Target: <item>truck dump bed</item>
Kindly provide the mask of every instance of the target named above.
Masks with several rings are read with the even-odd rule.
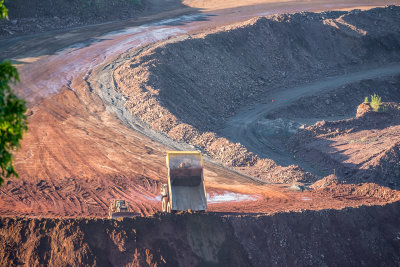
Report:
[[[172,210],[185,210],[202,211],[206,209],[207,205],[206,193],[204,184],[203,169],[203,163],[201,153],[196,151],[173,151],[167,153],[168,179],[168,184],[170,195],[170,199],[172,206]]]

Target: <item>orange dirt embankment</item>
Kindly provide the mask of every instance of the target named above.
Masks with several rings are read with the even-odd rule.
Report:
[[[400,214],[399,202],[382,206],[348,208],[341,210],[307,211],[296,213],[283,213],[272,216],[236,216],[232,214],[195,215],[189,214],[170,216],[157,215],[153,217],[118,220],[86,219],[46,219],[0,218],[0,249],[2,264],[6,266],[21,264],[33,265],[72,266],[124,266],[128,265],[205,266],[317,266],[328,265],[352,266],[362,264],[369,266],[396,266],[400,264],[400,225],[398,221]]]
[[[38,216],[51,217],[64,216],[107,217],[110,200],[116,198],[123,198],[129,201],[134,210],[144,215],[151,214],[161,209],[161,202],[158,198],[160,184],[166,182],[167,172],[165,165],[165,153],[172,148],[162,145],[127,127],[115,116],[106,111],[99,98],[94,94],[89,93],[88,85],[81,79],[76,80],[82,82],[73,82],[70,88],[65,88],[58,94],[48,98],[29,110],[29,130],[22,141],[22,147],[15,156],[15,165],[20,177],[7,180],[0,190],[0,215]],[[214,183],[223,189],[226,184],[227,188],[244,186],[254,184],[253,180],[214,164],[206,162],[207,185],[211,193]]]
[[[400,7],[389,7],[362,11],[310,13],[299,13],[254,19],[246,23],[222,28],[210,33],[173,39],[131,53],[130,59],[112,69],[117,92],[126,100],[124,106],[132,114],[147,123],[154,129],[166,133],[175,140],[187,142],[201,149],[215,159],[229,166],[238,167],[254,166],[247,171],[265,180],[275,182],[314,181],[315,177],[293,165],[286,167],[278,166],[273,160],[260,158],[246,149],[243,145],[231,142],[228,137],[215,135],[223,126],[226,118],[235,114],[241,106],[259,101],[261,97],[269,102],[268,93],[299,84],[305,84],[333,75],[338,75],[357,70],[362,66],[373,66],[399,61],[400,26],[399,28]]]

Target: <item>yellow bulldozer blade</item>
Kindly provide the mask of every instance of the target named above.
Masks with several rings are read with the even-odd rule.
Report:
[[[109,213],[109,217],[110,219],[125,218],[132,218],[136,216],[140,216],[140,214],[136,212],[111,212]]]

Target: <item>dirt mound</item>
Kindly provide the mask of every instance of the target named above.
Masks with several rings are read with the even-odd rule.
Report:
[[[310,188],[315,189],[324,189],[332,185],[337,185],[338,183],[338,179],[336,175],[330,175],[326,177],[317,181],[310,186]]]
[[[116,89],[126,101],[125,105],[131,113],[150,125],[153,129],[164,132],[174,139],[192,144],[226,165],[235,167],[254,166],[259,159],[242,145],[233,143],[226,139],[214,135],[224,124],[226,118],[232,115],[242,106],[263,98],[268,99],[268,93],[280,89],[276,86],[285,87],[317,80],[328,75],[338,74],[357,69],[357,64],[373,64],[400,61],[399,47],[400,31],[398,21],[400,7],[391,6],[387,8],[379,8],[367,11],[308,13],[301,13],[254,19],[245,24],[226,27],[207,34],[177,38],[132,53],[132,58],[116,68],[113,73]],[[258,173],[258,177],[263,177],[264,170],[254,168],[247,172]],[[378,19],[379,23],[370,23]]]
[[[373,112],[373,111],[369,104],[365,103],[360,104],[357,108],[356,114],[356,118],[358,118],[364,116],[368,113]]]
[[[328,180],[322,179],[325,180],[323,185],[319,184],[313,184],[318,193],[327,193],[334,194],[336,198],[353,197],[357,198],[366,196],[372,199],[375,198],[384,199],[388,200],[399,199],[399,195],[394,191],[387,187],[383,187],[373,183],[349,184],[342,183],[338,184],[337,182],[337,178],[334,180],[328,178]],[[318,186],[322,186],[319,189]]]
[[[326,195],[327,193],[335,195],[335,198],[352,197],[364,197],[366,196],[372,199],[374,198],[383,199],[390,201],[396,200],[400,199],[400,195],[395,191],[387,187],[383,187],[373,183],[347,184],[339,181],[339,177],[335,175],[331,175],[319,180],[310,186],[317,194],[321,193]]]
[[[354,209],[313,211],[294,213],[283,213],[272,216],[244,216],[216,214],[212,215],[194,215],[160,216],[120,220],[80,219],[22,219],[0,218],[0,256],[4,265],[26,264],[30,265],[83,266],[159,265],[176,266],[268,266],[283,265],[294,266],[338,264],[342,266],[356,265],[360,263],[370,266],[394,266],[400,263],[398,252],[400,248],[398,219],[400,209],[399,202],[382,206],[362,207]]]
[[[300,182],[307,183],[315,181],[317,177],[310,173],[305,171],[301,168],[296,165],[290,165],[286,167],[280,166],[272,160],[268,159],[259,159],[251,168],[241,167],[236,167],[236,169],[252,176],[271,183],[285,183]]]
[[[390,185],[400,186],[400,141],[395,141],[397,142],[386,150],[382,152],[379,156],[370,161],[370,165],[372,169],[375,169],[375,175],[382,179],[387,179],[387,183]]]
[[[400,113],[399,104],[395,103],[382,103],[382,111],[377,112],[371,111],[366,104],[361,104],[358,109],[358,118],[332,122],[322,121],[299,131],[295,136],[291,138],[290,147],[295,151],[297,155],[307,160],[326,168],[335,169],[336,173],[343,179],[348,182],[357,182],[368,181],[375,182],[382,185],[398,186],[400,182],[400,161],[399,152],[400,144],[399,140],[400,120]]]

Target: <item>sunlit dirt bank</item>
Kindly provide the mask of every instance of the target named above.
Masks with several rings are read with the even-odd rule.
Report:
[[[231,214],[185,215],[165,216],[157,215],[145,218],[125,219],[121,221],[98,219],[40,219],[6,218],[0,219],[0,246],[2,265],[7,266],[23,263],[30,265],[75,266],[125,266],[129,265],[142,266],[304,266],[353,266],[357,265],[374,266],[397,266],[400,261],[400,225],[398,221],[400,214],[399,202],[381,207],[372,207],[348,208],[341,210],[307,211],[295,213],[285,213],[272,216],[236,216]]]

